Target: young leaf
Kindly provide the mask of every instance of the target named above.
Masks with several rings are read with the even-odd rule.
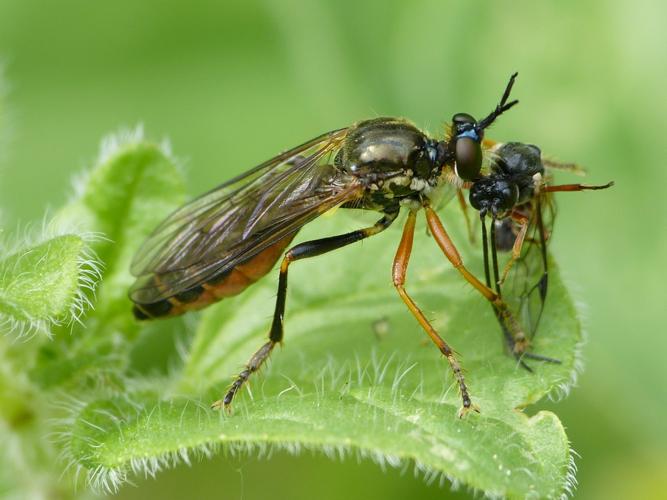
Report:
[[[103,141],[101,153],[96,165],[77,183],[77,192],[74,200],[60,211],[59,218],[103,234],[105,238],[94,248],[104,264],[104,280],[99,292],[94,322],[108,330],[115,330],[131,338],[138,330],[138,325],[131,317],[127,291],[133,279],[129,272],[130,262],[139,245],[164,217],[183,201],[184,183],[181,173],[167,146],[144,140],[142,129],[110,136]]]
[[[32,245],[27,245],[0,259],[0,327],[3,333],[25,334],[31,332],[43,332],[50,335],[50,326],[77,321],[90,302],[85,292],[93,290],[99,277],[99,265],[88,247],[87,237],[76,234],[63,234]]]
[[[4,75],[4,67],[0,62],[0,163],[4,161],[6,156],[6,148],[8,141],[8,137],[10,133],[8,125],[8,115],[6,95],[7,93],[7,86]]]
[[[411,464],[428,478],[445,477],[491,496],[528,497],[560,497],[570,486],[570,451],[563,427],[554,413],[541,412],[529,417],[522,409],[550,393],[569,386],[575,371],[581,332],[575,308],[553,267],[547,304],[533,351],[562,360],[560,365],[531,363],[535,373],[529,373],[503,352],[502,336],[490,306],[454,271],[422,228],[417,234],[406,287],[461,358],[473,400],[482,412],[456,418],[461,402],[448,365],[400,301],[391,284],[391,262],[400,233],[393,228],[369,240],[320,257],[296,263],[290,272],[284,348],[276,350],[267,369],[251,378],[250,389],[237,395],[232,416],[209,409],[209,404],[221,396],[231,379],[265,340],[275,298],[275,272],[239,296],[205,310],[181,370],[169,380],[143,380],[121,397],[100,398],[72,409],[64,445],[72,466],[88,470],[88,479],[100,489],[114,490],[133,473],[157,473],[161,468],[222,447],[231,452],[283,448],[293,452],[306,448],[341,456],[356,455],[394,466]],[[365,223],[337,213],[336,218],[325,218],[305,228],[300,240],[348,231]],[[481,272],[480,249],[467,250],[467,262],[472,271]],[[458,223],[445,222],[464,251],[468,246]],[[461,221],[454,207],[444,211],[444,221]]]
[[[32,492],[33,496],[71,497],[74,493],[60,489],[68,482],[58,481],[62,472],[48,438],[63,406],[77,400],[80,394],[109,393],[124,386],[123,371],[130,362],[131,341],[138,333],[140,325],[131,318],[127,289],[133,278],[129,274],[129,261],[140,242],[166,214],[182,202],[183,184],[180,172],[166,147],[143,140],[141,130],[107,138],[97,163],[78,184],[76,196],[54,218],[54,227],[77,228],[72,234],[67,233],[10,251],[0,251],[0,334],[9,329],[22,333],[38,329],[56,333],[50,341],[5,345],[5,337],[0,337],[0,466],[0,495],[14,491]],[[102,274],[105,280],[97,295],[97,309],[83,318],[83,309],[94,297],[91,292]]]
[[[42,387],[62,386],[74,380],[90,377],[103,384],[123,387],[122,379],[118,374],[127,367],[131,342],[138,334],[141,326],[132,316],[127,291],[133,280],[129,270],[132,257],[143,240],[165,216],[183,201],[184,183],[180,170],[167,147],[144,139],[142,129],[111,136],[103,141],[100,156],[93,168],[77,183],[75,198],[55,215],[59,222],[102,234],[93,247],[103,264],[103,280],[98,290],[95,311],[86,317],[85,327],[70,338],[62,336],[55,342],[42,348],[39,361],[30,375]]]

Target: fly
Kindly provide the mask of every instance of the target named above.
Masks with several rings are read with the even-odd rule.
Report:
[[[134,315],[141,320],[178,315],[238,294],[269,272],[281,257],[276,304],[267,342],[258,349],[221,399],[213,404],[214,408],[229,408],[235,396],[251,375],[259,369],[282,339],[289,267],[295,261],[323,254],[378,234],[393,224],[402,208],[408,213],[392,268],[393,284],[402,300],[447,360],[457,382],[462,402],[461,415],[477,409],[471,400],[462,369],[452,348],[438,333],[405,289],[407,269],[412,247],[417,213],[423,208],[430,232],[447,258],[467,281],[491,303],[514,353],[524,355],[528,347],[522,327],[511,309],[488,279],[483,283],[468,270],[435,211],[443,190],[457,191],[463,201],[461,189],[487,177],[482,170],[485,160],[484,131],[502,114],[519,102],[508,98],[515,79],[514,73],[495,109],[479,122],[466,113],[454,114],[449,132],[443,140],[430,137],[407,120],[383,117],[364,121],[322,135],[275,157],[197,198],[173,213],[150,235],[133,260],[131,271],[138,278],[130,291]],[[335,207],[378,211],[381,217],[372,227],[289,246],[299,230],[317,217]]]

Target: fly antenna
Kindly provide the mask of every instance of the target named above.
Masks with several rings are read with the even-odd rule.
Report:
[[[518,72],[512,74],[503,94],[500,102],[492,112],[486,117],[478,122],[478,129],[482,130],[490,126],[495,120],[500,115],[511,108],[519,102],[518,100],[507,102],[516,78],[518,76]]]

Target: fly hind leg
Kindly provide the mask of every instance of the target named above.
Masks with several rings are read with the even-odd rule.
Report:
[[[229,388],[223,399],[213,403],[211,408],[218,409],[223,408],[228,409],[237,393],[247,381],[252,373],[258,371],[269,356],[276,344],[283,340],[283,326],[286,301],[288,270],[291,263],[297,260],[317,256],[337,249],[379,233],[391,225],[398,215],[397,211],[388,212],[373,226],[341,235],[314,240],[298,244],[287,251],[281,263],[276,304],[268,341],[261,346],[250,359],[246,366],[239,374]]]

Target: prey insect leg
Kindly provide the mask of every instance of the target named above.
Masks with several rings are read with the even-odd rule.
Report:
[[[465,279],[474,287],[493,305],[496,315],[510,346],[512,352],[517,359],[524,354],[528,347],[528,341],[522,328],[500,296],[488,286],[479,281],[464,265],[461,256],[445,230],[439,218],[432,208],[427,205],[425,209],[428,225],[437,243],[447,258]]]
[[[276,344],[283,340],[283,327],[287,288],[288,269],[290,264],[297,260],[317,256],[337,249],[377,234],[390,226],[398,215],[398,211],[388,212],[373,226],[363,229],[340,235],[309,241],[296,245],[287,251],[281,263],[276,304],[268,341],[260,347],[250,359],[246,366],[239,374],[229,388],[223,399],[213,403],[212,407],[218,409],[222,407],[229,408],[234,397],[251,375],[259,369],[269,356]]]
[[[493,264],[493,277],[497,296],[502,299],[497,256],[496,237],[495,229],[496,227],[496,218],[493,216],[490,233],[492,262]],[[517,357],[521,366],[531,372],[533,370],[520,358],[524,357],[551,363],[560,364],[560,360],[553,358],[525,351]],[[544,302],[546,296],[547,278],[548,276],[546,264],[546,247],[543,243],[542,248],[544,260],[544,269],[542,277],[536,286],[540,288],[540,299]],[[538,203],[538,218],[543,242],[544,244],[544,234],[542,230],[541,214],[539,211],[539,200]],[[497,319],[501,320],[496,310]],[[485,262],[485,273],[488,266]],[[534,330],[531,334],[532,339]]]
[[[486,214],[481,212],[480,215],[482,234],[483,257],[484,265],[485,281],[487,288],[491,289],[491,279],[489,261],[489,250],[488,237],[486,225]],[[511,347],[514,343],[513,335],[504,323],[497,309],[493,306],[493,310],[498,320],[507,344]],[[526,365],[522,363],[523,366],[530,371],[530,368]]]
[[[439,335],[413,300],[407,293],[404,287],[413,240],[416,216],[416,211],[411,211],[405,224],[401,240],[394,260],[392,273],[394,285],[401,298],[426,332],[448,361],[458,384],[463,403],[459,417],[471,410],[479,411],[471,402],[461,367],[451,348]]]
[[[497,218],[493,215],[490,231],[490,236],[492,261],[493,273],[494,287],[497,294],[499,298],[502,298],[499,275],[499,271],[497,251],[496,238],[496,226]]]
[[[538,288],[540,299],[543,306],[546,299],[548,284],[548,260],[546,244],[547,234],[544,225],[540,198],[538,197],[536,201],[536,210],[535,210],[540,240],[540,248],[542,264],[542,275],[539,281],[533,286]],[[530,352],[524,352],[522,356],[526,358],[556,364],[561,364],[560,360],[551,357],[545,356]],[[530,338],[533,338],[542,315],[543,307],[540,311]],[[524,362],[521,358],[519,363],[529,371],[532,371]],[[495,246],[493,250],[495,253]]]
[[[502,276],[497,283],[501,286],[505,281],[515,261],[520,258],[523,245],[529,225],[529,218],[519,212],[513,211],[510,216],[512,220],[519,225],[519,230],[512,247],[512,252],[510,257],[504,268]]]
[[[511,351],[522,367],[531,372],[534,371],[521,359],[524,357],[552,363],[559,364],[560,360],[528,352],[526,352],[528,342],[525,342],[524,351],[517,350],[515,344],[515,338],[506,321],[507,317],[513,320],[513,317],[506,307],[507,316],[504,316],[492,301],[493,309],[499,323],[504,336],[509,346]],[[487,215],[481,211],[480,215],[482,230],[482,236],[483,254],[485,278],[487,288],[491,288],[491,279],[489,261],[489,244],[485,220]],[[494,278],[496,282],[496,287],[498,291],[498,297],[501,302],[500,291],[501,284],[498,279],[497,263],[494,266]],[[492,229],[491,236],[491,250],[495,260],[495,255],[497,251],[495,243],[495,233]],[[538,205],[538,211],[539,223],[541,226],[541,216]],[[545,259],[544,275],[547,275]],[[491,223],[495,225],[495,220]],[[546,253],[543,258],[546,259]]]
[[[541,205],[541,197],[536,197],[536,222],[538,227],[540,248],[543,268],[543,275],[534,287],[538,289],[540,299],[543,305],[547,297],[548,280],[548,259],[546,245],[549,234],[544,224]],[[565,185],[544,186],[541,188],[542,192],[572,192],[588,190],[597,190],[609,188],[614,185],[613,181],[603,185],[563,184]],[[536,328],[541,318],[541,310],[531,337],[532,338],[537,330]],[[530,355],[536,359],[543,359],[535,355]],[[508,265],[515,259],[514,254]],[[567,166],[563,164],[558,164],[562,167]]]
[[[540,242],[540,248],[543,272],[541,278],[535,286],[538,287],[539,295],[543,306],[545,302],[548,288],[548,259],[546,243],[548,236],[544,224],[540,199],[538,196],[536,203],[536,218],[538,227]],[[535,329],[532,333],[531,339],[534,335],[538,326],[543,310],[540,310],[540,314],[535,325]]]
[[[605,189],[613,186],[614,182],[612,181],[603,185],[590,185],[576,184],[550,185],[543,187],[541,191],[548,192],[564,192],[568,191],[570,192],[577,191],[592,190],[596,190]]]

